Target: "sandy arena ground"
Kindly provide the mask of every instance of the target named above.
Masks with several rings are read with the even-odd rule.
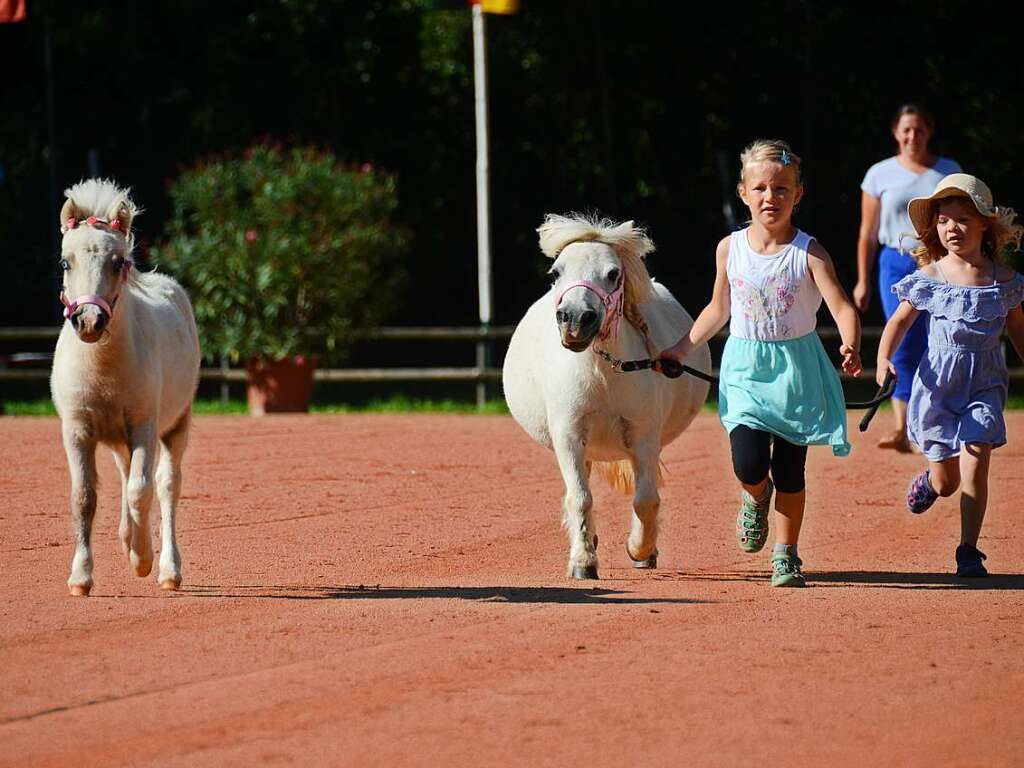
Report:
[[[602,568],[598,583],[566,580],[567,541],[559,525],[560,480],[552,454],[532,443],[509,417],[377,415],[197,418],[188,455],[178,530],[186,580],[180,593],[162,593],[152,578],[133,577],[117,540],[119,480],[109,455],[99,458],[102,485],[94,537],[96,586],[90,599],[69,598],[65,584],[72,553],[66,468],[56,419],[0,418],[0,766],[336,765],[341,766],[807,766],[1011,766],[1024,764],[1024,643],[1021,638],[1024,597],[1024,413],[1009,413],[1011,443],[994,454],[989,516],[981,544],[993,577],[965,584],[950,576],[960,523],[955,498],[916,518],[903,509],[902,493],[922,460],[873,449],[890,416],[883,412],[866,437],[853,430],[854,456],[836,460],[825,447],[810,451],[808,511],[801,547],[810,589],[771,590],[766,555],[743,555],[732,537],[737,494],[729,466],[727,437],[707,413],[665,453],[660,570],[635,572],[623,552],[629,513],[628,501],[594,482]]]

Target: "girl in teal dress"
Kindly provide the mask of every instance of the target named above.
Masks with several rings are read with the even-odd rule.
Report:
[[[791,224],[793,209],[803,196],[799,159],[784,141],[758,139],[742,152],[738,194],[751,212],[750,226],[723,239],[716,250],[716,277],[712,298],[687,335],[659,355],[682,361],[730,320],[730,335],[723,354],[719,379],[719,414],[730,437],[734,471],[742,486],[736,533],[741,550],[758,553],[767,541],[769,506],[774,491],[776,539],[772,557],[772,586],[805,586],[797,545],[804,512],[806,450],[809,445],[831,445],[834,455],[848,455],[844,399],[838,376],[816,333],[816,313],[823,299],[839,327],[843,370],[856,376],[861,372],[859,316],[838,281],[829,255],[817,241]]]

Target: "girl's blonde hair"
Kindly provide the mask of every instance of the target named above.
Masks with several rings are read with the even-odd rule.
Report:
[[[947,250],[942,244],[938,235],[937,226],[939,203],[950,200],[963,200],[972,216],[989,221],[989,225],[984,233],[982,241],[982,253],[995,262],[1002,262],[1007,246],[1012,243],[1014,251],[1019,249],[1024,227],[1014,222],[1017,215],[1013,208],[994,206],[994,215],[990,217],[983,216],[968,195],[951,195],[933,201],[930,206],[928,227],[920,236],[921,245],[911,251],[917,265],[921,267],[939,260],[947,254]]]
[[[740,177],[737,187],[737,194],[740,194],[745,184],[745,171],[747,166],[754,163],[768,161],[775,162],[787,167],[791,166],[795,169],[797,185],[802,184],[802,159],[794,153],[788,143],[782,140],[772,139],[758,139],[747,145],[740,156],[741,166]]]

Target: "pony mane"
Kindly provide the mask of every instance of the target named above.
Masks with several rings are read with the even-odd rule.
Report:
[[[627,304],[645,303],[654,297],[652,280],[644,262],[644,257],[655,249],[653,241],[649,238],[643,228],[635,226],[632,220],[621,223],[609,219],[575,213],[569,215],[547,214],[542,225],[537,229],[541,251],[549,258],[555,259],[566,246],[576,242],[600,242],[612,248],[622,263],[625,289],[625,300]]]
[[[130,198],[130,188],[120,188],[113,180],[93,178],[80,182],[65,190],[64,195],[86,216],[105,216],[115,202],[122,201],[133,217],[142,211]]]
[[[135,204],[130,197],[130,188],[119,187],[113,180],[94,178],[82,181],[64,190],[64,195],[76,211],[75,218],[85,218],[92,216],[103,218],[108,216],[115,206],[118,206],[127,223],[126,232],[129,254],[134,248],[134,236],[130,224],[143,209]]]

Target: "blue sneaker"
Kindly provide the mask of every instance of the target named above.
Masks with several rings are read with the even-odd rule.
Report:
[[[983,560],[987,559],[985,554],[980,551],[973,545],[965,544],[957,547],[955,554],[955,558],[957,565],[956,576],[963,578],[978,578],[987,576],[988,572],[982,562]]]

